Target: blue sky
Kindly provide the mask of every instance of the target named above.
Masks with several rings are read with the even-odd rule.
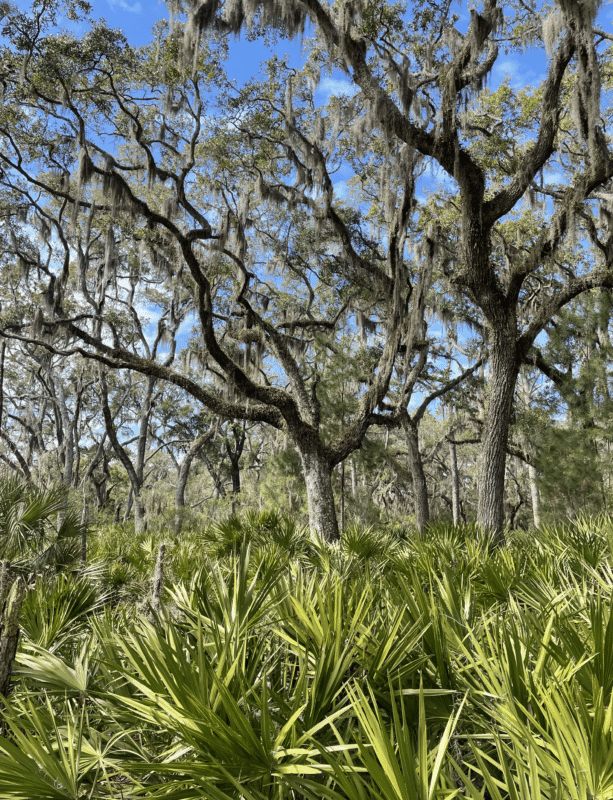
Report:
[[[151,30],[155,22],[162,18],[168,18],[168,11],[162,0],[91,0],[94,17],[103,17],[113,27],[120,28],[134,45],[143,45],[151,40]],[[515,54],[500,58],[494,69],[493,81],[499,84],[506,76],[515,88],[528,84],[538,84],[544,75],[546,65],[542,53],[528,53],[521,56]],[[247,81],[258,70],[260,63],[271,55],[271,51],[259,41],[248,41],[245,36],[232,42],[232,55],[227,65],[232,78],[241,83]],[[351,84],[340,76],[324,78],[320,87],[320,94],[325,95],[343,92],[352,93]],[[300,59],[300,43],[284,40],[277,50],[279,54],[289,53],[294,63]],[[463,22],[468,22],[468,13],[463,13],[458,22],[458,28],[463,29]]]
[[[113,27],[121,29],[135,46],[143,45],[150,41],[152,27],[157,20],[169,17],[168,9],[161,0],[90,0],[94,17],[103,18]],[[507,76],[514,88],[524,85],[537,85],[544,77],[546,62],[543,52],[529,51],[523,54],[500,55],[492,76],[493,84],[498,84]],[[270,55],[271,51],[258,41],[252,42],[243,37],[233,42],[231,59],[229,64],[231,76],[240,83],[249,79],[257,70],[260,63]],[[598,25],[606,30],[611,30],[611,0],[605,0],[598,16]],[[468,3],[458,0],[452,10],[459,12],[458,29],[465,30],[469,20]],[[284,40],[277,50],[280,54],[289,52],[294,62],[299,61],[300,43]],[[17,5],[25,9],[31,6],[30,0],[17,0]],[[336,91],[342,88],[337,84]]]
[[[168,12],[165,6],[157,0],[94,0],[90,0],[93,7],[93,15],[98,18],[103,17],[113,27],[122,29],[134,45],[145,45],[151,38],[151,29],[155,22],[162,18],[168,18]]]
[[[105,18],[108,24],[123,31],[131,43],[138,46],[151,42],[153,25],[159,20],[169,18],[168,8],[159,0],[90,0],[95,18]],[[246,81],[256,73],[261,62],[271,56],[271,51],[258,41],[248,41],[244,36],[239,40],[233,40],[231,45],[232,55],[227,65],[231,77],[242,83]],[[277,53],[291,53],[293,62],[299,59],[300,44],[285,40]]]
[[[111,27],[121,29],[133,45],[139,46],[151,42],[153,25],[160,19],[169,17],[167,6],[159,0],[91,0],[94,18],[104,18]],[[536,86],[543,80],[547,66],[546,57],[542,51],[529,50],[524,53],[501,54],[494,68],[489,87],[494,89],[506,78],[514,89],[529,85]],[[240,84],[246,81],[259,71],[260,64],[271,55],[271,50],[259,41],[250,41],[245,37],[231,41],[231,55],[226,65],[231,76]],[[318,100],[323,103],[330,94],[352,93],[353,87],[341,74],[324,76],[318,92]],[[297,64],[300,59],[300,43],[282,40],[276,50],[278,55],[289,53],[292,63]],[[440,182],[448,182],[448,178],[435,168],[428,172],[419,193],[422,199],[424,191]],[[604,2],[598,21],[599,25],[606,30],[611,30],[611,2]],[[458,2],[457,6],[463,11],[456,26],[461,30],[465,29],[469,18],[466,2]],[[335,187],[341,197],[345,190],[346,173],[341,169],[335,179]],[[27,9],[30,5],[30,0],[17,0],[19,6]],[[555,179],[549,174],[549,180]]]
[[[92,18],[97,19],[104,18],[109,26],[122,30],[130,43],[136,46],[145,45],[153,39],[152,29],[155,23],[161,19],[169,19],[169,11],[162,0],[89,0],[92,7]],[[231,78],[236,79],[239,84],[245,82],[258,72],[260,64],[273,53],[259,41],[248,41],[245,36],[231,42],[231,57],[227,66]],[[300,43],[284,40],[281,46],[275,50],[279,55],[290,54],[292,63],[297,64],[300,59]],[[18,7],[25,11],[31,9],[32,0],[13,0]],[[59,18],[59,24],[75,31],[75,24]]]

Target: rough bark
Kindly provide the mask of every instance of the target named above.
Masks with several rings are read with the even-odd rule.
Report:
[[[87,538],[88,508],[84,490],[83,494],[81,522],[80,549],[80,557],[81,569],[85,570],[87,565]]]
[[[345,462],[343,461],[340,466],[340,529],[340,533],[344,535],[346,525],[345,490]]]
[[[75,459],[75,439],[74,435],[75,431],[71,422],[63,384],[61,376],[55,375],[50,375],[50,385],[54,387],[55,396],[54,398],[61,421],[61,426],[63,433],[61,444],[63,474],[62,479],[63,486],[70,487],[73,485],[73,471]]]
[[[317,437],[310,439],[302,438],[298,445],[298,449],[305,479],[310,528],[312,532],[330,543],[339,539],[339,530],[332,487],[332,466],[329,456],[322,447]]]
[[[241,470],[240,462],[246,439],[246,435],[244,427],[240,430],[233,428],[234,447],[231,446],[229,437],[226,437],[225,444],[226,450],[230,463],[230,468],[232,483],[232,491],[235,496],[241,493],[241,478],[240,474]]]
[[[429,504],[427,483],[420,450],[418,436],[418,428],[414,421],[407,417],[403,423],[406,438],[412,477],[416,526],[419,533],[422,536],[429,521]]]
[[[146,510],[141,496],[135,493],[133,499],[135,535],[139,535],[143,533],[147,530],[147,525]]]
[[[9,693],[13,666],[19,638],[19,621],[22,605],[26,591],[26,584],[20,576],[12,585],[3,604],[2,615],[0,619],[0,695],[7,697]],[[8,572],[9,566],[6,561],[2,568]]]
[[[162,610],[162,601],[161,601],[164,582],[164,570],[166,550],[166,545],[162,542],[159,546],[152,584],[151,603],[151,607],[154,613],[159,615]]]
[[[510,420],[515,387],[519,370],[516,343],[516,330],[512,313],[504,326],[501,324],[491,330],[490,367],[487,395],[487,400],[478,477],[479,487],[477,521],[482,530],[491,532],[501,541],[503,536],[505,471]]]

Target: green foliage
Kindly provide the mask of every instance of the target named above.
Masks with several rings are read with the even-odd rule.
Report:
[[[52,578],[47,576],[38,579],[26,596],[21,613],[21,625],[28,641],[38,646],[54,650],[66,641],[72,641],[87,629],[87,618],[103,605],[108,598],[86,577],[59,575]]]
[[[18,476],[6,473],[0,474],[0,558],[14,561],[13,567],[25,571],[39,571],[46,567],[64,568],[75,561],[77,556],[77,542],[84,530],[79,515],[71,506],[67,490],[61,487],[44,489],[25,481]]]
[[[602,466],[598,451],[589,432],[581,429],[563,428],[550,428],[542,433],[539,443],[539,453],[537,461],[537,467],[540,473],[539,487],[548,510],[550,519],[554,520],[581,513],[596,513],[603,508],[604,479]]]
[[[239,516],[168,546],[169,567],[161,614],[145,616],[128,594],[104,597],[105,567],[78,577],[63,575],[41,577],[26,598],[12,693],[0,714],[5,735],[0,741],[0,794],[7,798],[159,797],[228,800],[402,800],[449,800],[462,795],[478,800],[579,800],[613,796],[613,613],[613,523],[608,517],[544,529],[537,538],[516,533],[500,548],[473,528],[431,527],[427,538],[392,539],[388,532],[351,527],[337,546],[311,539],[289,519],[269,512]],[[150,580],[157,543],[142,536],[133,547],[144,560],[137,581]],[[189,579],[172,579],[172,552],[178,548],[192,557]],[[118,527],[114,553],[128,551],[128,533]],[[92,549],[110,547],[106,531]]]

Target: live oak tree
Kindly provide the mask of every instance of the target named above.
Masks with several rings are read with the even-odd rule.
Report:
[[[186,40],[188,47],[206,27],[236,31],[246,26],[276,26],[295,36],[309,24],[317,36],[324,63],[341,68],[357,87],[356,106],[367,109],[366,128],[382,130],[396,153],[404,147],[437,165],[453,182],[443,212],[441,236],[455,252],[449,279],[470,297],[483,314],[489,345],[488,395],[482,439],[479,481],[478,523],[501,536],[503,520],[504,478],[510,415],[518,372],[537,338],[557,311],[579,294],[594,287],[613,285],[608,221],[598,222],[592,213],[595,202],[607,208],[613,164],[609,146],[609,110],[602,107],[601,85],[607,78],[610,36],[594,25],[600,2],[560,0],[551,7],[538,3],[503,3],[487,0],[471,11],[466,33],[457,30],[450,3],[413,2],[408,8],[379,2],[338,2],[331,5],[313,0],[285,0],[281,2],[193,0]],[[502,100],[483,88],[503,49],[522,53],[529,47],[546,52],[545,78],[539,87],[515,92],[506,84]],[[558,252],[571,240],[578,242],[588,234],[596,245],[586,258],[558,258]],[[544,204],[540,214],[522,213],[525,196]],[[547,176],[554,171],[564,175],[562,184]],[[397,201],[388,194],[387,200],[393,207]]]
[[[387,389],[400,352],[406,373],[421,345],[417,337],[420,308],[431,279],[432,259],[426,236],[417,241],[426,257],[409,257],[405,243],[415,208],[415,148],[395,148],[386,128],[374,129],[368,105],[350,107],[356,125],[346,129],[347,98],[333,98],[328,109],[315,108],[312,64],[299,75],[274,58],[265,79],[236,92],[221,72],[224,44],[199,33],[201,15],[159,29],[157,41],[140,53],[132,50],[117,32],[96,24],[83,38],[48,31],[59,4],[48,0],[28,16],[5,7],[3,65],[4,105],[0,122],[2,183],[20,217],[7,216],[7,226],[20,225],[21,235],[11,250],[41,302],[32,319],[4,313],[3,334],[64,355],[80,353],[107,368],[135,370],[151,381],[171,382],[221,418],[265,423],[286,433],[299,453],[306,486],[311,527],[329,540],[339,536],[331,480],[332,469],[359,446]],[[337,337],[355,325],[365,331],[357,404],[350,417],[331,427],[321,416],[321,362],[335,363]],[[192,311],[195,331],[181,367],[149,349],[143,316],[156,310],[172,339],[180,309]],[[340,200],[333,187],[333,171],[346,162],[359,171],[363,186],[354,200]],[[365,219],[360,206],[374,195],[378,185],[383,202],[375,203],[372,220]],[[224,87],[214,107],[210,94],[218,86]],[[37,230],[42,248],[32,240]]]
[[[175,514],[173,521],[173,527],[176,534],[180,533],[184,520],[188,482],[193,465],[199,460],[205,460],[210,463],[207,453],[219,433],[219,418],[194,411],[189,396],[182,392],[177,392],[175,387],[162,384],[160,388],[166,390],[160,392],[156,405],[155,421],[151,428],[151,436],[156,446],[149,456],[152,461],[158,452],[163,452],[175,468],[174,497]]]
[[[409,8],[383,3],[193,1],[173,4],[174,20],[151,47],[137,54],[117,34],[98,24],[82,39],[47,31],[59,4],[41,1],[30,16],[5,9],[7,46],[3,49],[2,188],[12,199],[6,225],[21,230],[11,252],[30,278],[39,274],[42,308],[31,321],[3,311],[4,333],[63,353],[80,352],[113,368],[131,369],[177,385],[222,418],[262,422],[285,432],[298,450],[306,483],[311,526],[330,539],[338,535],[330,471],[359,446],[385,398],[395,370],[409,376],[422,350],[423,299],[439,267],[451,292],[476,309],[488,349],[488,392],[481,436],[478,523],[498,534],[502,533],[505,466],[512,404],[520,365],[533,358],[532,344],[562,307],[587,289],[613,284],[609,207],[612,167],[607,130],[610,113],[601,103],[601,83],[608,81],[608,36],[595,26],[598,2],[561,0],[554,6],[487,0],[471,14],[467,31],[459,32],[449,3],[413,2]],[[237,91],[225,82],[220,67],[224,36],[246,27],[296,36],[308,25],[315,36],[305,68],[297,74],[273,58],[265,78]],[[356,324],[365,331],[363,380],[354,414],[332,430],[321,422],[321,358],[334,359],[338,334]],[[139,315],[153,306],[170,314],[165,297],[192,305],[197,332],[183,370],[148,357],[139,335]],[[483,88],[503,49],[521,53],[529,46],[546,54],[545,79],[536,89]],[[322,69],[343,70],[357,91],[318,109],[313,96]],[[416,187],[434,164],[448,182],[417,220]],[[353,194],[342,200],[334,190],[334,170],[342,166],[353,174]],[[35,228],[44,246],[42,250],[26,240]],[[53,338],[59,330],[66,338],[62,349]],[[223,87],[214,106],[213,86]]]

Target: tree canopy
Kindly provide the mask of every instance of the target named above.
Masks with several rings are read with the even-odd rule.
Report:
[[[67,363],[98,398],[110,451],[99,438],[93,464],[102,465],[112,451],[128,474],[135,511],[139,516],[146,460],[155,440],[179,463],[172,444],[160,440],[158,405],[168,386],[210,420],[192,432],[194,455],[214,439],[211,414],[223,423],[263,424],[287,437],[299,456],[311,527],[329,540],[339,536],[332,471],[385,430],[404,439],[418,528],[428,520],[428,487],[418,429],[431,408],[459,408],[467,380],[474,387],[461,426],[479,446],[477,521],[482,528],[502,535],[509,451],[537,469],[535,457],[515,423],[519,372],[537,369],[571,407],[578,391],[560,366],[559,330],[567,310],[595,289],[605,297],[613,284],[610,194],[613,171],[609,130],[610,36],[597,26],[598,2],[483,2],[462,26],[452,2],[230,2],[171,2],[171,22],[157,26],[151,45],[135,50],[120,32],[93,21],[82,36],[57,28],[57,14],[87,19],[87,3],[39,0],[28,13],[3,5],[1,147],[2,259],[2,336],[12,355],[21,347],[55,411],[65,477],[70,483],[77,425],[69,419],[75,405],[62,399],[62,373]],[[251,36],[308,37],[300,70],[276,54],[242,87],[230,81],[224,68],[231,37],[245,31]],[[133,453],[119,441],[108,384],[114,372],[144,376]],[[545,72],[538,85],[515,87],[508,79],[495,84],[492,72],[505,53],[523,54],[542,53]],[[320,100],[321,75],[341,73],[352,91]],[[5,457],[22,472],[15,442],[7,432]],[[455,477],[454,519],[459,514]],[[456,433],[443,433],[455,448]],[[181,444],[187,458],[193,444]]]

